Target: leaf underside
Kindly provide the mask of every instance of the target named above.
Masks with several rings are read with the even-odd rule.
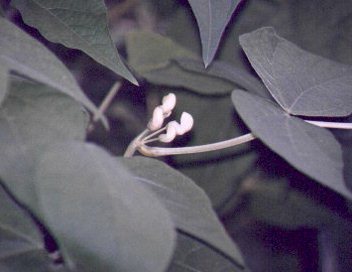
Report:
[[[90,56],[95,60],[133,83],[138,85],[137,81],[127,68],[122,61],[112,40],[107,25],[106,8],[103,0],[58,0],[54,1],[42,0],[14,0],[10,3],[20,11],[23,18],[26,23],[38,29],[45,38],[54,43],[61,43],[67,47],[81,50]]]
[[[255,135],[273,150],[299,170],[314,179],[333,190],[352,200],[352,194],[346,186],[343,176],[343,164],[341,147],[331,132],[326,129],[309,124],[297,117],[291,116],[274,103],[268,100],[241,90],[235,90],[232,95],[232,100],[237,111],[253,133]]]
[[[251,64],[266,86],[274,98],[287,113],[294,115],[335,117],[342,116],[346,116],[352,113],[352,70],[351,66],[338,63],[333,61],[305,51],[298,47],[294,44],[277,35],[274,29],[270,27],[265,27],[240,36],[240,43],[248,58]]]

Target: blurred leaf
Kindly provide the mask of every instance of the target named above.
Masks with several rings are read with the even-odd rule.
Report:
[[[136,71],[149,81],[155,84],[160,84],[170,86],[175,86],[184,87],[203,94],[220,94],[228,93],[234,89],[235,85],[227,80],[204,74],[188,71],[183,69],[173,60],[177,58],[187,58],[196,59],[196,56],[191,52],[175,43],[171,40],[155,33],[141,32],[132,32],[127,37],[127,47],[129,63]]]
[[[170,265],[168,272],[187,272],[191,271],[204,272],[235,272],[244,271],[244,270],[235,266],[226,258],[212,249],[196,240],[184,234],[180,233],[179,232],[177,240],[177,245],[175,253]]]
[[[9,72],[7,67],[5,66],[0,66],[0,106],[3,101],[6,95],[8,87],[8,74]]]
[[[76,142],[67,142],[47,147],[38,160],[35,170],[34,185],[39,207],[36,203],[25,203],[38,214],[51,231],[57,240],[64,257],[65,262],[71,269],[75,268],[79,271],[126,271],[130,272],[139,271],[161,272],[165,270],[173,253],[175,233],[169,214],[163,207],[156,197],[143,186],[135,182],[133,177],[127,172],[121,163],[116,162],[114,158],[103,150],[93,145]]]
[[[270,101],[255,95],[239,90],[235,90],[232,95],[232,99],[236,109],[239,113],[252,132],[275,152],[281,156],[297,169],[333,190],[352,200],[352,194],[346,186],[343,176],[343,164],[341,148],[339,144],[331,132],[326,129],[309,124],[298,118],[287,114],[278,106]]]
[[[195,181],[199,186],[205,190],[216,210],[220,212],[225,207],[228,200],[235,196],[243,178],[253,169],[256,158],[256,153],[250,151],[249,145],[245,144],[234,148],[199,154],[190,154],[186,156],[176,156],[172,158],[178,169]],[[190,112],[196,121],[190,135],[184,135],[178,144],[190,146],[206,144],[229,139],[243,134],[241,127],[241,123],[238,116],[234,114],[234,111],[230,96],[218,97],[208,97],[200,96],[187,92],[177,92],[178,106],[175,111],[178,117],[182,111]]]
[[[37,227],[32,220],[9,196],[5,191],[1,185],[0,188],[0,270],[3,272],[13,272],[32,271],[45,272],[49,271],[51,261],[45,249],[42,237]]]
[[[244,265],[243,260],[239,250],[226,233],[212,208],[209,200],[205,193],[189,179],[174,169],[159,161],[152,159],[140,157],[129,158],[122,161],[129,169],[134,174],[137,181],[145,185],[155,193],[169,211],[177,228],[186,233],[194,237],[215,248],[232,259],[233,262],[241,269]]]
[[[29,181],[32,177],[31,167],[34,162],[32,153],[40,150],[47,144],[57,141],[77,140],[84,141],[87,124],[87,116],[79,104],[68,96],[60,93],[53,89],[41,84],[27,81],[20,82],[14,80],[10,87],[10,91],[0,110],[0,151],[3,156],[0,162],[0,176],[9,188],[12,190],[16,189],[18,199],[24,200],[31,197],[28,191],[34,190]]]
[[[291,188],[283,180],[279,180],[276,182],[264,180],[260,180],[257,182],[253,183],[245,190],[246,202],[245,206],[249,213],[258,220],[274,226],[278,226],[288,229],[311,228],[320,228],[326,225],[332,220],[337,221],[337,217],[326,207],[311,199],[298,191]]]
[[[98,62],[135,84],[139,84],[123,63],[111,38],[107,25],[106,8],[103,0],[63,0],[57,1],[35,0],[11,0],[12,5],[20,11],[23,18],[26,23],[38,29],[45,38],[55,43],[60,43],[70,48],[80,49],[90,56]]]
[[[47,48],[24,32],[8,21],[0,17],[0,52],[0,66],[4,66],[1,70],[1,74],[3,74],[5,70],[14,70],[24,75],[55,88],[79,101],[89,109],[95,112],[96,108],[90,100],[85,96],[72,75],[67,69]],[[4,79],[2,75],[1,80]]]
[[[206,67],[210,64],[213,59],[219,44],[222,35],[232,15],[240,0],[188,0],[190,4],[197,21],[200,33],[202,44],[202,50],[203,60]]]
[[[214,61],[208,68],[204,68],[203,64],[198,60],[182,58],[183,59],[176,59],[177,63],[184,69],[186,70],[221,78],[229,81],[249,91],[255,92],[259,94],[266,94],[267,90],[259,80],[244,69],[235,66],[223,61]]]
[[[303,50],[292,43],[282,38],[276,34],[273,28],[266,27],[244,35],[240,36],[240,43],[252,65],[270,92],[283,109],[290,114],[296,115],[313,116],[345,116],[352,113],[352,67],[335,62],[310,53]]]

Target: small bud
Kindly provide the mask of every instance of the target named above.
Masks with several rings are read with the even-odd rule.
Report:
[[[159,106],[154,109],[152,118],[149,122],[147,126],[149,130],[153,131],[157,130],[161,128],[164,121],[164,116],[162,108]]]
[[[174,140],[177,134],[176,129],[173,125],[169,125],[170,123],[167,125],[167,129],[166,134],[160,134],[159,137],[158,137],[161,142],[168,143]]]
[[[175,94],[171,93],[167,94],[169,95],[163,97],[162,102],[162,103],[161,107],[166,118],[167,117],[170,115],[176,104],[176,98]]]
[[[192,115],[186,112],[183,112],[181,116],[180,123],[182,130],[178,135],[182,135],[191,130],[193,126],[194,122]]]

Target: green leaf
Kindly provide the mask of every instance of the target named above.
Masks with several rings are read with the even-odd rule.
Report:
[[[254,135],[255,135],[274,151],[281,156],[297,169],[331,189],[352,200],[352,194],[346,186],[343,176],[343,164],[341,147],[331,132],[326,129],[309,124],[299,118],[289,115],[277,105],[270,101],[255,95],[239,90],[235,90],[232,95],[232,99],[236,109]]]
[[[170,39],[154,33],[144,32],[133,32],[127,35],[127,48],[129,64],[142,76],[152,83],[170,86],[184,87],[202,94],[224,94],[228,93],[234,89],[235,85],[227,80],[204,74],[187,71],[181,68],[174,60],[180,58],[184,58],[197,59],[194,54],[181,46],[175,43]]]
[[[95,112],[96,108],[90,100],[85,96],[72,75],[67,69],[47,48],[11,23],[5,19],[0,17],[0,66],[2,66],[1,71],[1,81],[4,81],[4,72],[12,70],[55,88],[79,101],[89,109]]]
[[[136,181],[140,182],[155,193],[169,211],[175,224],[178,229],[192,236],[217,249],[230,258],[239,268],[243,268],[244,264],[242,257],[239,250],[226,233],[212,208],[209,200],[205,193],[189,179],[177,171],[157,160],[140,157],[136,157],[128,159],[118,159],[124,163],[135,176]]]
[[[0,66],[0,106],[3,101],[6,95],[8,87],[8,74],[9,72],[7,67],[5,66]]]
[[[4,272],[11,272],[34,271],[42,272],[49,271],[50,259],[44,247],[43,240],[38,228],[27,213],[26,213],[11,199],[1,185],[0,187],[0,266],[0,270]]]
[[[128,272],[141,271],[160,272],[165,271],[173,252],[175,235],[174,228],[168,213],[154,195],[142,185],[135,182],[134,178],[126,171],[124,166],[103,150],[94,145],[76,142],[68,142],[49,146],[41,155],[36,165],[33,185],[37,194],[39,208],[34,207],[29,203],[25,203],[37,212],[56,238],[63,253],[64,259],[68,266],[79,271],[124,271]]]
[[[313,116],[346,116],[352,113],[352,66],[341,64],[307,52],[277,35],[273,28],[265,27],[250,33],[240,36],[240,43],[252,65],[272,95],[284,110],[290,114],[296,115]]]
[[[262,94],[266,94],[267,90],[259,80],[244,69],[235,66],[228,63],[224,61],[216,61],[212,62],[212,65],[205,69],[203,65],[200,60],[181,58],[175,60],[182,68],[186,70],[221,78],[229,81],[249,91],[250,91]]]
[[[66,95],[59,93],[53,89],[41,84],[27,81],[13,81],[10,87],[10,91],[3,104],[0,110],[0,151],[3,155],[0,161],[0,176],[10,189],[16,189],[18,198],[22,200],[31,198],[31,194],[27,193],[33,190],[31,184],[27,182],[32,176],[31,168],[34,161],[32,158],[33,152],[39,151],[47,144],[58,141],[77,140],[84,141],[88,119],[85,112],[78,103]]]
[[[203,60],[206,67],[210,64],[213,59],[219,44],[222,35],[233,13],[240,1],[241,0],[188,0],[190,4],[197,21],[200,33],[202,44],[202,50]]]
[[[30,25],[38,29],[45,38],[55,43],[60,43],[68,47],[81,50],[103,65],[135,84],[138,85],[137,81],[124,64],[121,59],[111,38],[107,25],[106,12],[106,8],[103,0],[61,0],[57,1],[37,0],[11,0],[12,5],[20,11],[25,22]]]
[[[226,258],[212,249],[196,240],[184,234],[180,233],[179,232],[177,240],[177,245],[174,256],[169,267],[168,272],[188,272],[192,271],[203,272],[234,272],[245,271],[235,266]]]

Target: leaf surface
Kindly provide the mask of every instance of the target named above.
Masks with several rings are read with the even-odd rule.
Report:
[[[177,245],[174,256],[169,267],[168,272],[188,272],[192,271],[203,272],[234,272],[245,271],[235,266],[226,258],[217,252],[189,236],[179,232],[177,240]]]
[[[85,137],[88,118],[86,114],[79,104],[69,97],[53,89],[41,84],[32,82],[13,80],[10,86],[10,90],[0,110],[0,150],[1,154],[5,154],[0,161],[0,176],[12,192],[16,189],[16,197],[21,200],[32,199],[29,201],[35,201],[35,199],[32,185],[27,181],[32,179],[33,152],[38,152],[46,145],[52,142],[72,140],[83,141]]]
[[[210,64],[213,59],[219,44],[222,35],[233,13],[240,1],[241,0],[188,0],[190,4],[197,21],[201,38],[202,46],[202,50],[203,60],[206,67]]]
[[[140,182],[155,193],[169,211],[177,228],[186,233],[199,239],[220,251],[225,255],[231,258],[234,263],[240,268],[244,266],[242,257],[239,250],[226,233],[212,208],[209,200],[204,191],[197,186],[189,179],[183,175],[160,161],[152,159],[140,157],[135,157],[128,159],[120,159],[130,170],[135,176],[136,181]]]
[[[174,60],[180,58],[197,59],[196,55],[190,51],[174,42],[170,39],[154,33],[144,32],[133,32],[127,35],[127,48],[129,64],[142,76],[152,83],[170,86],[184,87],[202,94],[211,94],[220,95],[228,93],[234,89],[235,85],[229,81],[202,73],[186,70],[179,66]]]
[[[103,0],[58,0],[54,1],[40,0],[14,0],[10,3],[20,11],[25,22],[30,25],[38,29],[45,38],[55,43],[61,43],[67,47],[81,50],[103,65],[135,84],[138,84],[135,78],[126,67],[122,61],[112,40],[107,25],[106,12],[106,8]]]
[[[232,95],[232,100],[237,110],[254,135],[255,135],[273,150],[281,156],[297,169],[326,186],[352,200],[352,194],[347,188],[343,176],[343,164],[341,147],[331,132],[326,129],[309,124],[299,118],[289,115],[273,102],[241,90],[235,90]]]
[[[133,177],[126,171],[124,166],[103,150],[94,145],[76,142],[67,142],[48,147],[40,156],[35,168],[34,186],[37,193],[39,208],[33,207],[37,212],[56,238],[64,256],[65,261],[70,268],[80,271],[123,271],[134,272],[141,271],[160,272],[165,271],[173,252],[175,234],[173,224],[168,213],[154,195],[142,185],[135,182]]]
[[[85,96],[72,75],[62,63],[43,45],[5,19],[0,17],[0,66],[2,66],[0,73],[2,74],[1,79],[4,80],[4,69],[14,71],[55,88],[79,101],[89,109],[95,112],[96,108],[90,100]]]
[[[48,254],[45,249],[42,237],[37,227],[31,219],[28,214],[23,211],[9,196],[1,185],[0,190],[0,266],[0,270],[6,272],[13,272],[32,271],[45,272],[49,271],[50,261]]]
[[[294,44],[277,35],[273,28],[268,27],[264,27],[250,33],[240,36],[240,43],[248,58],[254,68],[272,95],[275,99],[285,111],[293,115],[314,116],[326,116],[330,117],[339,116],[346,116],[352,113],[352,67],[348,65],[343,64],[332,61],[305,51],[298,47]]]

